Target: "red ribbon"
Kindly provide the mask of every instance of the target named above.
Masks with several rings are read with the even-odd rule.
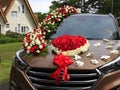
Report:
[[[52,74],[50,77],[50,78],[55,79],[56,79],[56,84],[59,85],[60,84],[60,80],[61,72],[63,72],[62,79],[62,80],[66,81],[70,80],[70,77],[67,71],[67,66],[73,63],[73,62],[70,57],[66,56],[62,54],[54,56],[53,64],[56,64],[58,67],[58,69],[53,73]]]

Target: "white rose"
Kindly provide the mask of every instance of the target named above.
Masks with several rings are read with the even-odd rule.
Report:
[[[31,52],[28,50],[25,52],[28,54]]]
[[[29,46],[28,45],[27,41],[25,44],[25,47]]]
[[[61,19],[58,19],[58,21],[61,21]]]
[[[36,44],[40,45],[41,43],[39,39],[37,39],[35,40]]]
[[[54,22],[51,24],[54,25],[56,23]]]
[[[40,50],[35,51],[38,53],[40,53]]]
[[[35,45],[35,42],[34,41],[30,42],[33,44],[31,45]]]
[[[52,31],[48,30],[46,31],[50,32]]]
[[[46,41],[42,40],[41,42],[44,43]]]
[[[27,49],[28,50],[32,47],[30,46],[28,46]]]
[[[41,45],[39,45],[39,48],[42,49],[44,47]]]

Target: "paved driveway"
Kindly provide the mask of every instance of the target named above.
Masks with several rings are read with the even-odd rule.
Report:
[[[9,83],[4,83],[6,84],[0,85],[0,90],[9,90]]]

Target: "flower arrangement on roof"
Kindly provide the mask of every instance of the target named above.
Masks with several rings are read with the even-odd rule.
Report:
[[[83,36],[79,36],[67,35],[62,35],[64,36],[60,36],[56,38],[52,41],[52,48],[57,54],[61,53],[65,55],[72,56],[76,55],[82,52],[86,52],[88,50],[89,46],[88,40],[84,37]]]
[[[47,36],[49,33],[51,35],[53,32],[54,34],[54,31],[59,25],[63,20],[65,18],[73,14],[81,12],[79,10],[71,6],[63,6],[59,8],[58,8],[52,12],[48,14],[44,20],[39,24],[39,28],[42,30],[45,30],[47,32]]]

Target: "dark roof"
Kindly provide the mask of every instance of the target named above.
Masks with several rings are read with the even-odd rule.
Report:
[[[1,6],[0,7],[0,14],[2,17],[4,22],[7,23],[7,20],[4,14]]]
[[[0,0],[0,6],[3,8],[9,6],[9,5],[12,0]]]

